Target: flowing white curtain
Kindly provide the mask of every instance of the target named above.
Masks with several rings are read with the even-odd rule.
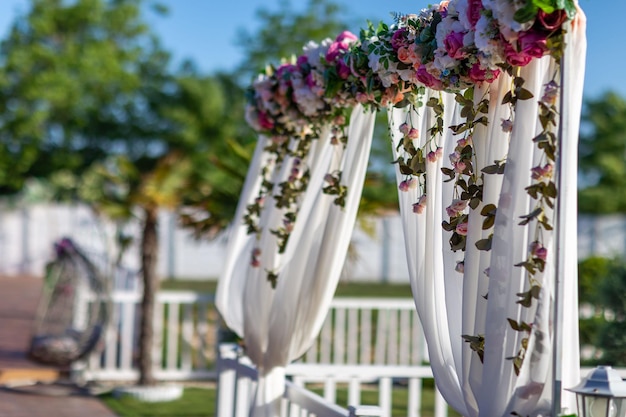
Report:
[[[279,412],[279,400],[284,391],[284,367],[305,353],[315,339],[326,315],[339,279],[355,221],[370,151],[375,115],[359,106],[353,111],[348,130],[348,143],[344,152],[341,145],[332,145],[330,132],[326,132],[313,142],[308,158],[303,163],[309,167],[311,176],[307,191],[301,196],[297,218],[284,253],[278,254],[276,236],[269,231],[281,225],[284,212],[268,202],[260,217],[261,235],[247,234],[247,227],[242,221],[247,205],[253,203],[261,186],[261,171],[271,157],[264,151],[269,138],[260,137],[244,187],[236,216],[238,222],[232,230],[225,270],[219,281],[216,301],[217,307],[230,329],[243,337],[247,354],[259,369],[260,376],[256,394],[256,402],[251,411],[252,416],[276,416]],[[335,197],[322,192],[325,174],[342,170],[342,183],[349,188],[344,208],[333,203]],[[273,179],[276,184],[288,177],[291,164],[288,158],[274,174]],[[254,247],[261,247],[260,267],[251,267],[250,258]],[[279,273],[276,289],[268,282],[266,268]]]
[[[489,100],[489,125],[476,127],[473,136],[477,172],[498,160],[507,159],[504,175],[484,175],[483,203],[469,214],[466,252],[452,252],[448,241],[451,234],[442,229],[442,221],[447,220],[446,209],[454,198],[453,182],[445,183],[441,168],[451,165],[446,156],[454,151],[460,136],[454,136],[448,127],[462,122],[459,105],[451,94],[428,91],[424,103],[431,97],[441,97],[445,110],[445,129],[438,145],[442,147],[444,158],[426,165],[427,204],[423,214],[414,214],[412,206],[419,198],[418,190],[399,193],[412,289],[417,309],[425,331],[431,363],[437,385],[449,404],[466,417],[501,417],[516,412],[522,415],[549,415],[551,411],[552,381],[552,323],[556,251],[553,232],[543,232],[543,243],[548,252],[546,273],[535,276],[542,284],[541,294],[531,308],[520,307],[517,294],[530,289],[525,269],[513,266],[526,259],[529,245],[535,238],[535,229],[518,225],[520,217],[532,211],[534,202],[524,189],[531,184],[531,169],[541,163],[541,152],[531,139],[541,132],[538,116],[538,102],[555,71],[555,62],[548,56],[523,67],[520,75],[526,81],[524,87],[533,93],[534,99],[518,101],[513,113],[514,127],[512,133],[504,133],[500,123],[511,116],[510,106],[500,104],[504,96],[511,88],[511,78],[504,73],[490,86],[477,87],[474,94],[476,103],[487,93]],[[559,199],[566,209],[562,221],[564,239],[559,245],[565,264],[561,274],[564,280],[563,363],[562,387],[571,387],[578,382],[579,374],[577,305],[576,198],[577,142],[586,48],[584,15],[580,12],[566,38],[567,46],[564,59],[563,112],[563,187],[559,191]],[[533,324],[525,359],[518,376],[509,357],[516,355],[525,334],[512,329],[506,318]],[[434,124],[434,116],[429,108],[422,107],[410,118],[423,134]],[[397,128],[406,118],[406,111],[395,109],[390,114],[394,153],[398,153],[396,145],[404,137]],[[482,230],[481,208],[490,203],[498,206],[494,229]],[[484,336],[484,363],[463,339],[463,335]],[[476,250],[475,242],[494,233],[491,251]],[[575,398],[565,392],[563,404],[571,412],[575,410]],[[464,261],[463,273],[455,271],[458,261]],[[398,172],[398,184],[406,178]]]

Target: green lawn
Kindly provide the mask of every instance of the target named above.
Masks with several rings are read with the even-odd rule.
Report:
[[[209,388],[195,388],[187,387],[182,398],[175,401],[159,403],[145,403],[129,398],[116,399],[112,395],[107,394],[100,397],[109,408],[121,417],[207,417],[214,416],[216,393],[215,389]],[[408,391],[405,387],[393,386],[392,417],[401,417],[407,415]],[[421,413],[421,417],[432,417],[434,413],[434,390],[426,384],[423,390]],[[363,387],[361,401],[362,405],[377,404],[378,400],[378,391],[374,388]],[[337,393],[337,404],[346,407],[348,393],[346,388],[338,388]],[[321,395],[323,389],[314,387],[313,391]],[[459,416],[455,412],[450,411],[449,416]]]
[[[100,398],[110,409],[121,417],[210,417],[215,415],[216,389],[210,389],[186,387],[182,398],[178,400],[168,402],[152,403],[142,402],[129,397],[115,398],[110,394],[102,395]]]

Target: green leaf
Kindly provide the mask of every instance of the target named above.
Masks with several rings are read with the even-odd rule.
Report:
[[[507,318],[507,320],[511,328],[516,331],[521,331],[521,327],[519,326],[518,322],[510,318]]]
[[[524,261],[514,265],[514,266],[519,267],[523,267],[532,275],[534,275],[536,273],[536,269],[534,263],[528,261]]]
[[[530,290],[531,296],[536,299],[540,299],[539,298],[541,291],[541,286],[537,285],[533,285]]]
[[[508,92],[507,92],[503,98],[501,105],[502,104],[507,104],[512,102],[512,92],[510,91]]]
[[[575,4],[574,0],[565,0],[564,3],[564,9],[566,12],[570,20],[574,19],[575,16],[577,12],[576,4]],[[563,6],[559,8],[563,9]]]
[[[528,22],[532,20],[536,17],[538,10],[537,6],[532,2],[528,1],[524,7],[520,9],[518,9],[514,15],[514,20],[519,23],[524,23]]]
[[[475,243],[475,245],[478,250],[487,251],[491,250],[493,237],[492,233],[488,238],[479,240]]]
[[[554,12],[556,10],[557,2],[554,0],[532,0],[532,1],[536,7],[542,9],[546,14],[550,14]]]
[[[480,204],[481,203],[481,199],[477,197],[474,197],[470,199],[469,205],[471,209],[476,209]]]
[[[494,204],[488,204],[484,206],[481,211],[481,215],[486,216],[495,216],[497,208]]]
[[[529,90],[522,88],[521,88],[517,91],[516,92],[516,97],[520,100],[527,100],[532,98],[535,96]]]
[[[466,242],[466,237],[459,234],[455,232],[450,239],[451,250],[456,252],[456,251],[460,250],[464,251],[465,250]]]
[[[414,173],[412,169],[408,165],[401,163],[399,163],[399,167],[400,171],[403,175],[411,175]]]
[[[494,226],[495,222],[495,216],[489,216],[483,221],[482,230],[487,230]]]

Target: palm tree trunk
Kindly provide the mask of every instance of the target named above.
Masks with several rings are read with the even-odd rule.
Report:
[[[156,207],[148,207],[144,209],[145,215],[141,246],[141,266],[144,291],[141,306],[141,316],[139,342],[139,385],[154,385],[156,381],[153,374],[153,350],[154,334],[153,323],[155,300],[159,285],[159,281],[156,275],[156,269],[158,253],[158,237],[157,233],[158,219],[157,217],[158,213]]]

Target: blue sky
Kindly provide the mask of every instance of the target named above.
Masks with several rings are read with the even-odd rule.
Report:
[[[177,61],[190,57],[205,72],[231,69],[245,58],[235,44],[238,31],[243,28],[256,29],[255,12],[261,6],[275,11],[280,0],[159,0],[169,7],[170,13],[167,17],[147,16],[153,28],[161,38],[166,48],[172,52]],[[626,97],[626,36],[624,31],[626,11],[626,0],[580,0],[580,4],[588,17],[588,46],[585,97],[596,97],[604,91],[611,89]],[[349,20],[357,23],[349,29],[355,31],[368,20],[391,22],[390,11],[409,13],[418,11],[433,1],[425,0],[335,0],[345,6],[349,14]],[[0,0],[0,37],[5,35],[16,13],[27,11],[28,0]],[[291,4],[301,8],[306,4],[306,0],[292,0]]]

